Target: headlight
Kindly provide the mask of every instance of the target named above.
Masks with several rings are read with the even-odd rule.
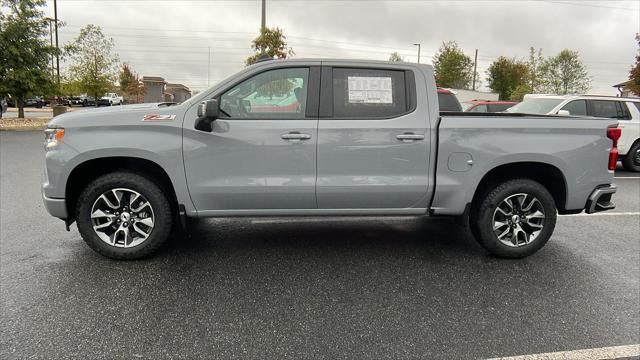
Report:
[[[65,134],[64,128],[47,128],[45,131],[45,151],[50,150],[56,147],[63,138]]]

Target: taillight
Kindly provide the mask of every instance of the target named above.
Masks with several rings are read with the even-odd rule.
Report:
[[[607,138],[611,139],[613,143],[610,152],[609,156],[608,169],[611,170],[615,170],[617,163],[618,155],[618,151],[617,144],[618,146],[618,141],[621,135],[621,129],[617,127],[608,127],[607,130]]]

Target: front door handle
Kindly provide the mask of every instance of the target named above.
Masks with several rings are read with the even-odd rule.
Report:
[[[400,140],[408,142],[410,141],[423,140],[425,138],[423,134],[405,133],[404,134],[400,134],[395,137],[399,140]]]
[[[284,140],[294,141],[307,140],[311,139],[311,135],[309,134],[302,133],[296,132],[289,132],[291,133],[282,134],[281,137]]]

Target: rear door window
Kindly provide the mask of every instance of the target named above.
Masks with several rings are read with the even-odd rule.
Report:
[[[587,110],[586,101],[584,100],[575,100],[570,102],[563,106],[561,110],[564,110],[569,111],[570,115],[583,116],[587,116]]]
[[[591,116],[606,118],[618,118],[619,115],[617,106],[615,101],[601,100],[590,100],[590,106]]]
[[[399,116],[408,111],[408,105],[405,75],[404,71],[380,69],[338,68],[333,68],[333,118],[355,119],[384,118]]]
[[[487,105],[483,104],[480,105],[476,106],[470,110],[468,111],[471,112],[488,112]]]
[[[489,104],[488,107],[488,111],[491,112],[502,112],[513,106],[515,104]]]

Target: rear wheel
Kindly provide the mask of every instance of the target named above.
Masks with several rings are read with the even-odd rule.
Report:
[[[84,189],[79,198],[76,217],[79,231],[87,244],[95,251],[107,257],[114,259],[137,259],[149,255],[159,249],[162,244],[168,239],[172,226],[173,219],[170,204],[163,190],[146,178],[137,174],[126,172],[117,172],[101,176],[93,181]]]
[[[637,141],[631,148],[627,154],[622,158],[622,164],[625,170],[635,172],[640,172],[640,141]]]
[[[528,256],[536,252],[546,244],[554,230],[557,216],[557,209],[553,198],[546,188],[537,182],[527,179],[515,179],[501,183],[483,194],[472,210],[470,221],[472,232],[480,244],[493,255],[509,258],[519,258]]]

